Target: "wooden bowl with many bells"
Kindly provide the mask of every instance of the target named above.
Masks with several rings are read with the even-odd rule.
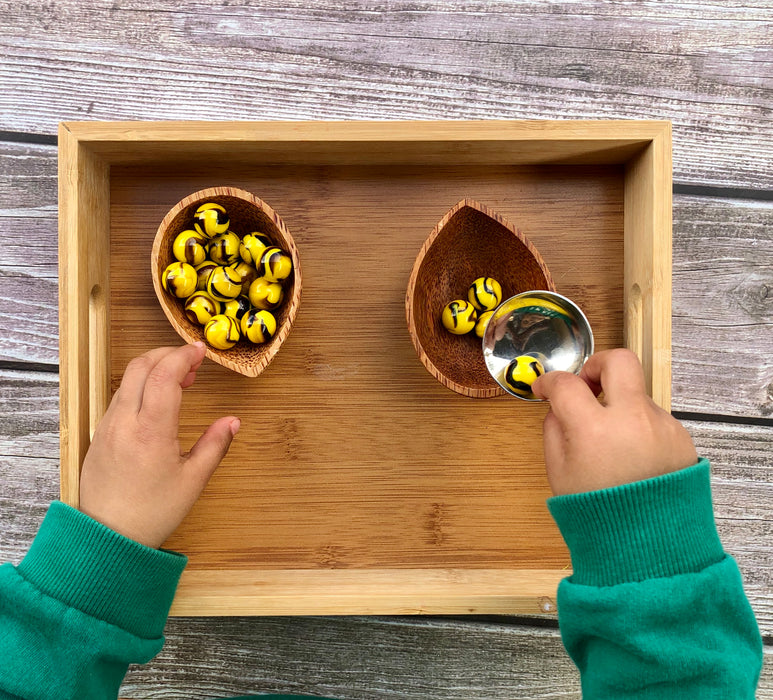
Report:
[[[273,337],[265,343],[255,344],[243,338],[230,349],[222,350],[207,344],[206,357],[233,371],[252,378],[264,371],[288,336],[299,308],[302,287],[299,254],[291,234],[278,214],[268,205],[252,193],[232,187],[213,187],[196,192],[179,201],[163,219],[156,234],[151,255],[151,269],[154,289],[160,304],[171,325],[186,343],[205,341],[204,327],[193,322],[186,316],[183,299],[177,298],[162,288],[161,275],[168,265],[176,261],[172,251],[172,243],[182,231],[193,228],[193,216],[200,205],[211,202],[224,207],[230,219],[229,228],[241,238],[252,232],[261,232],[268,236],[274,246],[282,249],[291,257],[293,270],[289,277],[283,281],[284,299],[281,305],[272,312],[276,319],[276,331]]]
[[[506,394],[487,370],[483,355],[481,338],[473,332],[463,335],[453,335],[441,323],[441,314],[446,304],[456,299],[467,299],[468,288],[477,277],[492,277],[502,286],[502,301],[522,292],[533,290],[556,291],[549,271],[539,252],[523,233],[494,211],[471,199],[464,199],[451,209],[437,225],[423,244],[412,269],[406,295],[406,312],[409,334],[420,360],[429,373],[446,387],[462,395],[477,398],[488,398]]]

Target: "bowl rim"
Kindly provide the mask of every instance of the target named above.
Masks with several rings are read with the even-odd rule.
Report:
[[[413,309],[416,283],[421,266],[430,248],[448,223],[463,208],[471,208],[491,218],[506,228],[524,245],[535,260],[545,278],[547,291],[555,292],[555,286],[552,276],[539,251],[523,232],[502,215],[472,198],[463,198],[445,214],[433,229],[422,245],[412,267],[405,296],[406,316],[409,334],[416,353],[426,370],[439,382],[450,390],[468,397],[477,398],[491,398],[507,394],[492,377],[493,386],[480,388],[460,384],[440,371],[425,352],[418,330]]]
[[[288,336],[293,324],[299,308],[302,286],[301,268],[299,254],[293,237],[283,220],[273,208],[253,193],[239,188],[228,186],[215,186],[196,191],[179,200],[165,215],[156,231],[150,257],[151,273],[155,294],[167,319],[180,337],[189,344],[200,340],[174,318],[169,307],[170,298],[161,286],[158,264],[162,241],[168,228],[179,213],[193,204],[215,197],[225,196],[240,199],[255,206],[268,216],[280,232],[284,240],[282,247],[291,255],[293,266],[292,294],[286,299],[287,309],[287,317],[256,362],[247,364],[235,361],[227,357],[228,351],[220,351],[205,343],[206,357],[230,370],[249,377],[257,377],[266,369]]]

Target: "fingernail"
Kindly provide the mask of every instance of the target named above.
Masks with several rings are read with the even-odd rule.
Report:
[[[193,343],[194,346],[199,348],[203,348],[205,347],[205,343],[202,341],[197,341]]]
[[[240,428],[241,423],[240,419],[236,418],[235,420],[231,421],[230,425],[230,429],[232,434],[232,437],[235,437]]]

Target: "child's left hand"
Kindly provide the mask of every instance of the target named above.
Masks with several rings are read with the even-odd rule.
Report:
[[[192,384],[205,355],[204,344],[194,344],[175,348],[165,347],[153,350],[131,361],[126,368],[122,381],[96,431],[82,467],[80,487],[80,510],[122,535],[156,549],[170,536],[190,510],[228,450],[240,424],[239,419],[232,416],[220,418],[211,425],[187,454],[181,454],[178,433],[182,390]]]

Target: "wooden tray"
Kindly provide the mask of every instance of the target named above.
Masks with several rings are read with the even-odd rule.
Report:
[[[242,417],[242,431],[197,505],[166,545],[191,557],[172,610],[175,615],[482,613],[553,614],[556,585],[568,572],[570,557],[544,503],[549,494],[542,457],[541,424],[547,408],[504,398],[473,400],[448,391],[423,368],[408,337],[403,300],[412,264],[425,238],[450,207],[469,196],[508,218],[528,236],[546,259],[559,292],[580,303],[594,328],[598,350],[626,344],[642,357],[651,395],[666,409],[670,400],[671,145],[668,122],[489,122],[289,123],[67,123],[60,126],[61,498],[77,508],[80,467],[93,430],[130,358],[155,346],[179,343],[153,295],[148,260],[155,230],[168,209],[186,194],[212,185],[233,185],[255,193],[279,213],[296,239],[304,272],[304,289],[296,324],[271,366],[257,379],[245,378],[207,360],[184,400],[180,437],[186,449],[213,418],[233,412]]]

